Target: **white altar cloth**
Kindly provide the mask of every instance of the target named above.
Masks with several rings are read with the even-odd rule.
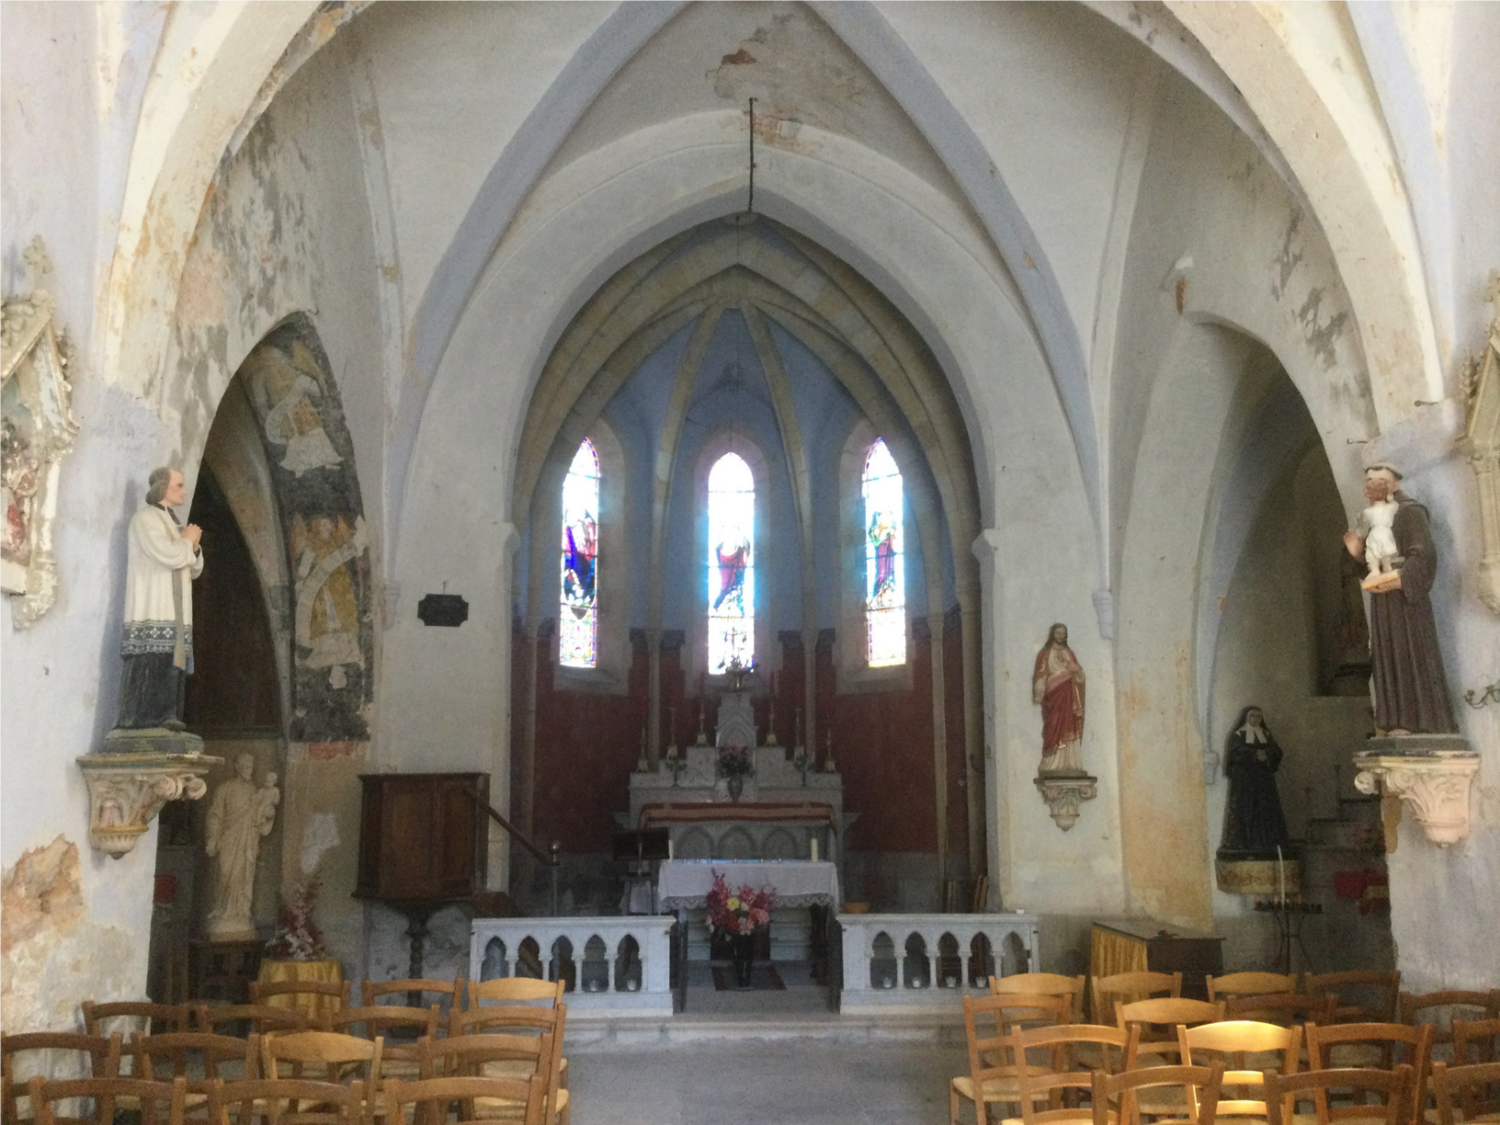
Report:
[[[704,906],[716,872],[723,874],[731,889],[746,884],[756,889],[769,887],[775,892],[775,905],[788,907],[820,905],[838,908],[841,903],[836,865],[832,862],[778,861],[677,860],[661,863],[658,878],[658,902],[662,910],[676,910]]]

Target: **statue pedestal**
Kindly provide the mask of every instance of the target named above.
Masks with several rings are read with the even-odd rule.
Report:
[[[133,850],[139,838],[147,832],[150,821],[168,800],[201,798],[207,789],[202,776],[224,760],[196,752],[176,753],[115,751],[81,756],[77,760],[85,776],[90,796],[90,844],[116,859]],[[141,732],[110,732],[131,735],[150,735],[156,742],[182,746],[195,744],[201,751],[202,739],[180,732]],[[154,744],[136,738],[125,744]]]
[[[1479,755],[1471,750],[1461,736],[1454,734],[1424,734],[1368,739],[1366,750],[1354,756],[1356,789],[1365,794],[1381,793],[1384,799],[1387,852],[1395,851],[1395,828],[1399,820],[1399,801],[1410,806],[1416,821],[1431,841],[1444,848],[1467,837],[1470,823],[1469,800],[1473,779],[1479,768]]]
[[[1033,781],[1049,809],[1049,813],[1062,831],[1069,831],[1080,815],[1080,806],[1083,801],[1095,799],[1097,795],[1097,778],[1080,771],[1044,771]]]

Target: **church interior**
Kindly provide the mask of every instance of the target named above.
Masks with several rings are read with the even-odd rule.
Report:
[[[15,0],[0,7],[5,460],[0,1023],[5,1035],[84,1029],[83,1001],[250,1002],[271,981],[363,982],[533,977],[560,984],[584,1124],[590,1041],[690,1043],[692,1024],[910,1030],[962,1045],[965,1002],[1010,974],[1399,972],[1403,991],[1500,990],[1500,187],[1500,7],[1439,1],[1019,3],[421,3],[363,0],[133,4]],[[143,719],[147,676],[176,717]]]

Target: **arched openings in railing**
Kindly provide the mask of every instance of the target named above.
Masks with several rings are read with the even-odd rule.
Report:
[[[583,960],[580,967],[579,984],[584,992],[602,992],[609,988],[609,956],[606,944],[598,934],[594,934],[585,943]]]
[[[968,966],[969,981],[972,987],[985,987],[990,976],[995,975],[995,961],[994,950],[987,934],[980,932],[975,934],[970,943],[970,952]]]
[[[493,937],[486,943],[483,957],[481,963],[480,980],[488,980],[509,976],[509,968],[505,943],[498,937]]]
[[[886,932],[882,931],[873,938],[870,962],[870,986],[876,989],[889,989],[895,987],[898,969],[894,942]]]
[[[614,969],[614,987],[616,991],[631,992],[639,991],[642,987],[643,969],[639,944],[635,937],[627,934],[620,940],[617,950]]]
[[[560,936],[553,942],[548,970],[548,979],[555,981],[561,980],[565,982],[565,991],[573,991],[576,986],[576,966],[574,960],[572,942],[565,936]]]
[[[518,947],[514,976],[535,979],[544,979],[545,975],[538,942],[535,937],[527,936]]]
[[[1025,944],[1020,936],[1013,932],[1006,935],[1002,943],[1001,970],[999,975],[1008,976],[1028,971],[1029,957]]]
[[[930,965],[928,957],[926,939],[918,932],[913,932],[906,938],[902,968],[903,986],[909,988],[926,988],[930,983]]]
[[[937,967],[936,976],[938,987],[959,989],[963,982],[963,967],[959,952],[959,944],[952,932],[943,932],[937,944]]]

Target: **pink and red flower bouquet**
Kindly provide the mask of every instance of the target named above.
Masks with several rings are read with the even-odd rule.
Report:
[[[770,913],[774,903],[774,894],[769,888],[755,889],[747,885],[734,889],[729,887],[724,876],[714,871],[714,883],[706,898],[707,923],[711,933],[749,935],[769,925]]]

